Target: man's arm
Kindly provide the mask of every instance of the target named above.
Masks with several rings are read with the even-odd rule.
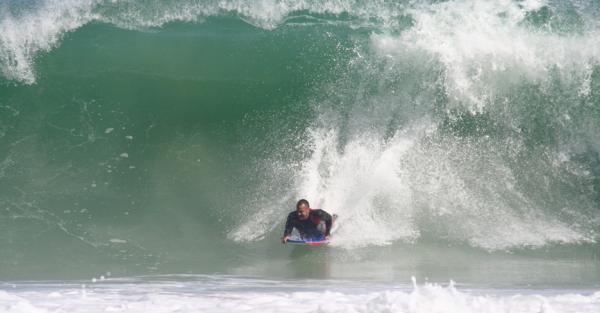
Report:
[[[284,233],[281,239],[282,243],[286,244],[293,229],[293,227],[292,214],[289,214],[287,218],[285,226]]]
[[[330,232],[332,225],[332,217],[330,214],[325,211],[321,209],[320,209],[315,213],[317,213],[321,220],[325,221],[326,230],[325,231],[325,236],[330,236]]]
[[[289,214],[286,221],[283,237],[289,236],[292,232],[294,226],[293,225],[292,216],[293,215]]]

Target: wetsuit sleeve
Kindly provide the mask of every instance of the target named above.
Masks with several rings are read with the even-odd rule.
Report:
[[[292,215],[290,214],[289,214],[286,221],[284,233],[283,235],[284,237],[290,235],[293,229]]]
[[[323,220],[325,223],[326,228],[325,235],[328,236],[330,235],[330,231],[332,226],[332,217],[330,214],[323,210],[319,209],[317,212],[317,213],[321,220]]]

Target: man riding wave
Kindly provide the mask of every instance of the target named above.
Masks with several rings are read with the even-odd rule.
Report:
[[[301,198],[296,205],[296,210],[289,213],[286,221],[284,233],[282,239],[282,243],[286,243],[290,237],[293,229],[296,228],[303,238],[324,238],[325,240],[329,240],[330,233],[332,225],[332,216],[324,210],[318,209],[311,209],[307,200]],[[324,222],[325,229],[323,231],[322,222]]]

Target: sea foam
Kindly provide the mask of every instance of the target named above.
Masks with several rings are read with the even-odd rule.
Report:
[[[567,312],[590,313],[600,311],[600,293],[593,290],[502,290],[480,289],[461,290],[453,285],[426,284],[413,286],[335,281],[295,281],[259,280],[244,278],[212,276],[204,279],[189,278],[177,280],[163,278],[159,281],[147,281],[107,280],[82,287],[74,284],[56,283],[21,283],[15,288],[0,290],[0,311],[13,313],[36,312],[177,312],[185,311],[212,312],[368,312],[452,313],[487,312],[493,313],[508,312],[532,313],[537,312]]]

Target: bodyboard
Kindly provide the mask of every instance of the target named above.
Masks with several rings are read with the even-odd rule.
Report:
[[[330,241],[326,239],[324,235],[320,235],[322,236],[312,237],[308,237],[294,236],[289,239],[288,239],[286,243],[294,245],[299,245],[320,246],[327,245]],[[334,214],[332,216],[332,231],[338,215]]]

